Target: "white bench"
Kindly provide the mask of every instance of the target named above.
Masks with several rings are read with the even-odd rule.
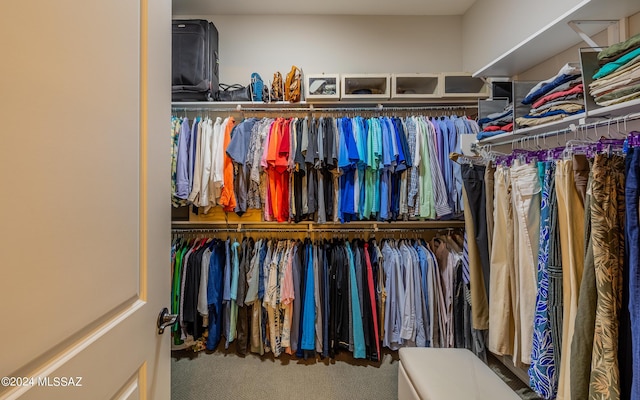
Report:
[[[465,349],[401,348],[399,352],[400,361],[398,379],[398,399],[403,400],[412,399],[437,400],[520,400],[519,396],[486,365],[470,351]]]

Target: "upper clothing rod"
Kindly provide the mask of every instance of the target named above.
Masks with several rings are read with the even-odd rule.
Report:
[[[452,224],[448,226],[443,225],[439,226],[423,226],[401,227],[389,227],[389,228],[377,226],[352,228],[305,228],[305,226],[299,226],[300,229],[291,229],[288,227],[285,231],[281,228],[272,228],[246,227],[240,226],[236,228],[229,227],[211,228],[173,228],[171,233],[203,233],[226,232],[240,232],[244,233],[257,232],[305,233],[332,233],[330,232],[339,233],[376,232],[403,232],[426,231],[438,231],[460,229],[464,227],[461,220],[459,224]]]
[[[257,104],[246,106],[239,104],[235,107],[223,107],[227,104],[203,103],[172,103],[172,110],[175,112],[199,112],[203,111],[216,112],[272,112],[276,113],[289,112],[380,112],[390,111],[392,112],[429,111],[451,111],[471,109],[478,109],[477,104],[453,104],[429,106],[402,106],[396,105],[387,107],[381,104],[373,106],[363,106],[359,105],[349,106],[347,105],[338,107],[309,104],[292,105],[287,107],[271,107]]]

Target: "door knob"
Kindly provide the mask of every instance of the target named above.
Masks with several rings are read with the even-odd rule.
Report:
[[[157,321],[158,334],[163,334],[165,329],[176,323],[178,316],[177,314],[170,314],[167,308],[165,306],[159,314]]]

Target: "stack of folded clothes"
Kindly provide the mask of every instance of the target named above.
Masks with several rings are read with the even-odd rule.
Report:
[[[522,100],[522,104],[532,106],[529,114],[516,119],[517,127],[524,127],[536,126],[562,119],[568,116],[584,112],[584,101],[582,75],[579,64],[569,63],[562,67],[558,73],[553,77],[539,83],[530,90],[526,97]]]
[[[479,120],[478,123],[482,131],[477,134],[477,139],[479,140],[505,133],[513,131],[513,105],[511,102],[503,111],[488,115],[488,116]]]
[[[596,104],[603,106],[608,106],[635,99],[640,97],[640,33],[624,42],[616,44],[598,53],[598,60],[600,68],[593,77],[594,81],[589,86],[590,93],[594,98]]]

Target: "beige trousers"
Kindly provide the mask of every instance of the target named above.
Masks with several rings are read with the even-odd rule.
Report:
[[[514,353],[514,360],[517,365],[531,363],[531,357],[533,337],[534,318],[536,305],[537,287],[537,267],[540,227],[541,189],[538,170],[536,164],[524,164],[519,166],[517,162],[511,169],[512,197],[514,208],[514,235],[517,239],[515,245],[517,250],[515,262],[516,266],[517,304],[516,310],[519,311],[519,327],[517,324],[515,329],[520,331],[516,337],[520,338],[520,343],[516,343],[518,352]]]
[[[585,246],[584,239],[584,205],[575,185],[572,160],[562,160],[557,162],[556,175],[556,189],[558,201],[558,220],[560,231],[560,241],[562,256],[563,292],[563,321],[561,359],[559,379],[558,400],[570,399],[570,373],[571,345],[573,336],[578,305],[578,297],[584,266],[584,250]]]
[[[494,200],[493,209],[494,233],[491,250],[490,265],[491,270],[490,279],[489,314],[489,330],[488,349],[493,353],[501,355],[513,355],[515,328],[515,280],[513,275],[515,271],[514,260],[513,215],[509,169],[500,165],[495,172]]]

